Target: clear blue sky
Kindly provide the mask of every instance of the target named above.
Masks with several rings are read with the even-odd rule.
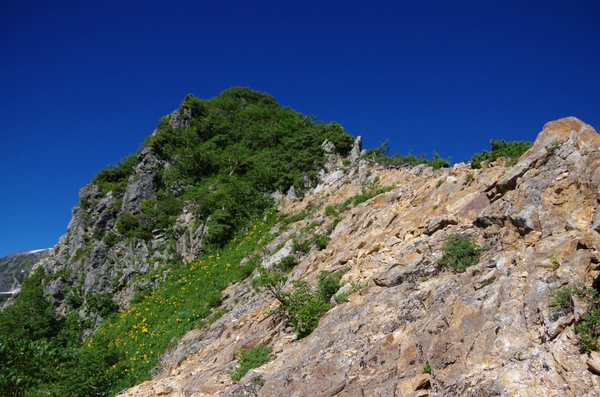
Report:
[[[80,190],[100,169],[137,150],[144,137],[153,131],[159,118],[175,110],[188,92],[206,100],[234,84],[270,93],[281,104],[326,121],[338,121],[350,134],[363,136],[365,147],[374,147],[389,137],[391,152],[439,153],[444,158],[451,156],[454,162],[470,158],[472,154],[489,148],[489,139],[533,140],[547,121],[573,115],[600,129],[600,4],[597,0],[489,1],[474,0],[270,1],[75,1],[1,0],[0,9],[0,257],[16,251],[52,247],[65,232]]]

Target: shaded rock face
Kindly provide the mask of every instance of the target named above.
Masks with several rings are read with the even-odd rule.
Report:
[[[135,292],[136,286],[129,283],[135,275],[147,273],[151,270],[159,267],[176,257],[189,259],[199,252],[203,228],[194,227],[195,219],[189,215],[189,211],[182,213],[173,233],[180,241],[168,242],[159,230],[149,241],[136,238],[124,239],[112,244],[107,243],[104,237],[110,234],[119,234],[116,225],[118,217],[126,213],[136,214],[140,212],[140,206],[145,200],[156,198],[158,188],[156,181],[159,170],[166,165],[160,162],[149,148],[145,148],[138,156],[138,163],[129,179],[122,197],[118,198],[111,191],[103,195],[93,181],[79,190],[80,202],[72,209],[72,217],[65,235],[61,237],[58,244],[50,250],[48,256],[35,265],[43,267],[48,279],[44,286],[44,293],[53,299],[59,314],[65,314],[69,299],[83,301],[91,295],[108,292],[121,307],[127,307],[128,300]],[[83,310],[79,315],[84,318],[96,315]],[[178,119],[173,122],[181,123],[183,119]]]
[[[140,204],[144,201],[148,199],[156,198],[157,187],[155,181],[161,164],[149,148],[145,148],[138,156],[138,162],[134,174],[129,178],[129,182],[123,198],[122,211],[125,212],[138,213]]]
[[[382,186],[395,185],[395,190],[378,196],[344,213],[326,249],[303,255],[290,277],[315,284],[320,271],[350,268],[341,281],[368,285],[325,314],[314,332],[301,340],[295,339],[282,319],[267,313],[277,304],[259,295],[249,301],[247,284],[233,285],[227,293],[231,317],[224,316],[209,329],[187,335],[192,339],[173,350],[194,353],[179,366],[167,365],[158,377],[123,393],[129,396],[215,396],[600,396],[599,370],[600,355],[582,355],[573,326],[578,315],[549,316],[551,291],[579,281],[590,287],[599,275],[600,243],[599,227],[600,137],[591,127],[572,117],[546,124],[532,148],[511,168],[505,168],[501,159],[478,171],[463,163],[434,172],[431,168],[389,170],[371,169]],[[297,213],[311,203],[318,209],[311,216],[269,244],[277,247],[308,225],[317,224],[311,232],[320,233],[330,225],[324,209],[360,192],[363,174],[358,166],[346,175],[306,195],[301,202],[287,203],[282,211]],[[444,239],[454,233],[467,234],[489,248],[482,253],[478,264],[459,274],[438,265]],[[272,345],[277,357],[233,384],[226,371],[235,366],[235,351],[262,344]],[[261,386],[251,380],[259,375],[265,384]],[[249,305],[231,303],[234,298]]]

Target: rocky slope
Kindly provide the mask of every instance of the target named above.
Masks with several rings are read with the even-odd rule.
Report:
[[[333,223],[331,206],[341,211],[342,220],[336,225],[327,248],[296,255],[300,262],[292,271],[292,279],[304,279],[315,285],[320,271],[350,267],[341,280],[348,283],[340,292],[347,291],[352,284],[366,286],[329,311],[310,335],[298,341],[284,318],[269,313],[278,304],[266,295],[254,293],[248,281],[228,287],[222,304],[231,310],[208,328],[192,331],[164,358],[162,371],[154,379],[121,393],[126,396],[561,396],[600,396],[597,356],[582,353],[574,329],[583,308],[573,314],[551,315],[551,293],[559,287],[580,282],[589,287],[597,285],[600,241],[600,136],[589,126],[572,117],[546,124],[530,150],[511,168],[501,159],[476,171],[464,163],[434,172],[430,167],[385,169],[364,163],[344,170],[341,163],[321,179],[321,184],[300,200],[281,202],[280,211],[297,215],[303,211],[310,215],[290,227],[272,230],[278,235],[265,255],[264,265],[271,263],[269,255],[289,255],[291,237],[323,232]],[[469,234],[486,247],[478,263],[459,274],[439,265],[444,238],[454,233]],[[236,364],[236,351],[265,344],[273,347],[276,358],[233,383],[228,373]],[[346,211],[339,204],[373,186],[395,188]]]
[[[188,263],[199,255],[205,246],[220,247],[247,225],[248,220],[263,213],[264,208],[271,206],[274,199],[296,197],[296,188],[300,191],[313,185],[321,168],[330,169],[341,162],[339,151],[349,156],[351,162],[356,162],[361,152],[361,142],[343,131],[342,127],[334,123],[318,123],[290,109],[279,106],[271,96],[240,87],[232,87],[211,100],[201,100],[188,94],[179,108],[161,120],[158,127],[144,142],[141,151],[98,173],[79,193],[79,202],[73,209],[67,232],[51,250],[48,257],[38,263],[44,274],[43,286],[45,295],[51,299],[60,318],[77,312],[88,337],[94,333],[104,318],[119,309],[127,309],[131,298],[140,291],[156,289],[172,263]]]

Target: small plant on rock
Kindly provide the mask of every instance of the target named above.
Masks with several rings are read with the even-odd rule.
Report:
[[[275,266],[278,269],[284,271],[289,271],[293,269],[297,264],[298,263],[297,259],[294,256],[290,255],[282,258]]]
[[[340,287],[339,281],[343,273],[339,271],[335,273],[324,271],[319,275],[319,284],[316,292],[306,281],[296,280],[287,283],[288,279],[283,272],[275,270],[259,269],[260,276],[253,281],[253,285],[256,289],[264,291],[279,301],[280,307],[273,312],[285,312],[289,318],[289,324],[294,327],[299,338],[309,335],[318,325],[320,318],[331,309],[329,301]]]
[[[242,348],[237,354],[236,357],[238,361],[239,367],[229,372],[232,381],[236,382],[246,375],[247,372],[252,369],[260,366],[269,362],[272,357],[272,348],[267,346],[258,346],[251,349]]]
[[[424,369],[423,368],[424,373],[426,373],[430,374],[431,372],[431,367],[429,361],[426,361],[426,363]]]
[[[557,270],[560,266],[560,262],[557,257],[553,254],[550,255],[546,258],[549,259],[552,265],[551,266],[552,270]]]
[[[310,241],[308,240],[302,240],[294,239],[292,249],[297,252],[309,253],[310,249]]]
[[[479,259],[480,253],[487,248],[478,245],[472,236],[455,233],[447,237],[444,241],[441,248],[443,255],[441,259],[437,262],[458,272],[463,272],[465,269],[478,263]]]

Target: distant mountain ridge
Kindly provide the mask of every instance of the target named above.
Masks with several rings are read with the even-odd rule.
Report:
[[[23,251],[11,254],[0,258],[0,293],[11,292],[20,286],[24,278],[28,276],[33,263],[48,256],[50,249],[43,249],[28,251]]]

